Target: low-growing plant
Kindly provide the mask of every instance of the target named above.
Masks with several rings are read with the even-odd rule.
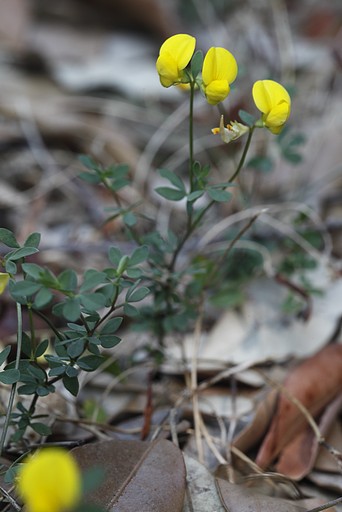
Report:
[[[236,241],[244,235],[245,230],[236,233],[216,257],[199,253],[188,259],[186,264],[178,264],[184,248],[214,205],[230,201],[240,173],[244,168],[253,135],[257,129],[265,128],[281,138],[279,144],[284,155],[298,161],[298,138],[293,138],[283,129],[290,114],[291,104],[290,96],[283,86],[273,80],[259,80],[253,85],[252,94],[256,106],[261,114],[257,117],[244,111],[239,112],[240,121],[231,120],[227,125],[221,115],[219,126],[211,131],[221,136],[223,143],[229,143],[240,138],[245,138],[234,172],[222,181],[215,181],[209,165],[203,165],[194,158],[194,97],[199,91],[212,106],[226,99],[237,76],[238,67],[234,56],[224,48],[211,47],[204,57],[200,50],[195,52],[196,39],[188,34],[178,34],[166,40],[161,47],[156,66],[162,87],[181,87],[189,96],[189,148],[187,179],[167,169],[160,169],[159,174],[166,184],[155,189],[158,195],[170,203],[179,202],[184,206],[185,223],[175,232],[170,229],[165,236],[155,230],[142,234],[139,229],[139,210],[136,204],[126,205],[120,198],[120,190],[130,185],[129,168],[124,164],[104,167],[87,155],[80,158],[85,168],[79,177],[95,187],[103,187],[112,194],[114,204],[108,215],[108,221],[120,217],[128,238],[135,247],[126,255],[114,244],[108,249],[108,265],[102,269],[88,269],[80,276],[70,267],[58,274],[36,262],[40,239],[39,233],[32,233],[22,245],[9,229],[0,228],[0,242],[10,249],[1,260],[0,293],[7,287],[16,305],[18,330],[15,354],[8,363],[11,349],[8,345],[0,354],[1,371],[0,381],[11,388],[0,444],[1,452],[8,441],[9,424],[14,430],[10,441],[19,445],[24,441],[28,426],[44,437],[52,432],[36,413],[36,406],[39,399],[55,391],[57,383],[61,383],[74,396],[78,396],[80,372],[94,372],[102,362],[104,352],[115,347],[121,340],[118,331],[124,317],[130,317],[133,328],[151,331],[158,342],[157,353],[162,357],[166,334],[188,330],[196,318],[205,296],[211,296],[214,304],[240,306],[244,298],[240,288],[256,268],[261,268],[260,256],[247,256],[241,264],[241,257],[232,252]],[[268,171],[270,165],[265,155],[264,159],[249,159],[249,167]],[[45,322],[48,333],[43,340],[36,335],[35,321],[37,317]],[[22,326],[22,309],[28,312],[30,329],[24,332]]]

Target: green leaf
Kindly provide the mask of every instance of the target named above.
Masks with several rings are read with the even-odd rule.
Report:
[[[108,334],[112,334],[116,332],[122,323],[123,319],[123,317],[117,317],[109,320],[101,330],[100,333],[101,335]]]
[[[25,281],[20,281],[12,284],[11,287],[11,293],[18,295],[26,296],[31,295],[35,293],[41,288],[41,284],[33,282],[28,280],[23,280]]]
[[[270,172],[273,168],[274,164],[273,160],[269,157],[265,156],[255,156],[250,159],[247,164],[248,169],[249,168],[253,168],[259,171],[264,172]]]
[[[139,314],[139,313],[138,309],[131,305],[126,303],[125,305],[124,303],[124,312],[128,317],[132,317],[133,318],[138,316]]]
[[[37,248],[33,247],[23,247],[13,251],[8,255],[7,254],[8,259],[13,260],[11,261],[16,261],[20,259],[30,255],[35,254],[40,251]]]
[[[68,354],[70,358],[75,359],[81,355],[84,351],[85,347],[85,340],[83,339],[79,339],[75,341],[74,341],[68,346],[67,351]]]
[[[136,289],[132,292],[130,290],[127,292],[126,299],[127,302],[138,302],[144,299],[150,292],[149,288],[143,286],[143,287]]]
[[[183,192],[187,191],[186,190],[185,186],[181,178],[177,176],[174,172],[170,171],[167,169],[160,169],[159,171],[161,176],[166,179],[179,190]]]
[[[256,122],[256,118],[252,115],[245,111],[241,109],[242,110],[239,110],[238,114],[243,123],[250,127],[254,126],[255,122]]]
[[[187,197],[188,202],[193,202],[203,195],[205,191],[203,190],[198,190],[191,192]]]
[[[93,371],[97,369],[103,361],[103,356],[89,355],[78,359],[77,364],[79,368],[85,371]]]
[[[183,199],[186,195],[186,191],[181,190],[173,188],[165,187],[159,187],[154,190],[159,194],[159,195],[171,201],[179,201]]]
[[[79,161],[87,168],[91,170],[98,170],[99,168],[98,164],[89,156],[87,155],[80,155],[79,157]]]
[[[122,257],[122,252],[117,248],[113,246],[114,247],[110,247],[108,254],[109,261],[116,267],[118,266],[120,261]]]
[[[137,221],[136,215],[133,214],[135,213],[130,212],[126,212],[123,216],[122,218],[124,222],[127,226],[131,227],[135,225]]]
[[[147,257],[148,257],[149,249],[146,245],[142,245],[144,246],[139,247],[133,251],[133,252],[129,259],[129,267],[132,267],[137,265],[145,261],[146,261]]]
[[[141,277],[142,277],[143,273],[140,268],[128,268],[126,271],[126,273],[127,277],[133,279],[137,279]]]
[[[4,384],[14,384],[14,383],[19,381],[20,377],[20,371],[16,369],[9,369],[7,370],[3,370],[0,374],[0,381]]]
[[[78,174],[78,177],[84,181],[91,184],[99,184],[101,181],[101,177],[96,174],[88,172],[82,172]]]
[[[37,384],[35,383],[33,384],[26,384],[19,387],[17,391],[19,393],[17,394],[28,395],[35,394],[36,392]]]
[[[36,423],[31,423],[30,426],[35,432],[42,436],[47,436],[51,434],[52,432],[50,427],[40,422],[34,422]]]
[[[38,309],[44,308],[46,306],[50,303],[53,297],[52,293],[49,289],[42,287],[36,295],[34,301],[34,307]]]
[[[24,246],[27,247],[34,247],[38,249],[38,247],[40,243],[41,238],[41,234],[37,232],[33,232],[35,233],[30,234],[24,243]]]
[[[22,268],[25,273],[31,277],[36,280],[39,280],[42,275],[44,271],[44,269],[40,266],[36,264],[32,263],[22,263]]]
[[[77,287],[77,275],[75,271],[71,269],[66,269],[58,275],[58,280],[61,290],[66,291],[74,291]]]
[[[63,382],[64,386],[72,395],[76,397],[78,395],[79,389],[79,385],[78,378],[76,377],[69,377],[68,375],[64,374],[63,377]]]
[[[66,369],[65,374],[69,377],[76,377],[78,374],[79,373],[77,369],[73,366],[67,366]]]
[[[5,228],[0,228],[0,242],[11,248],[19,248],[20,246],[17,241],[13,233],[9,230]]]
[[[104,284],[108,282],[107,275],[103,272],[98,271],[94,269],[90,269],[85,272],[83,282],[80,288],[80,292],[82,293],[89,290],[94,288],[102,284]]]
[[[225,190],[221,190],[213,188],[208,188],[207,191],[208,194],[211,199],[218,202],[224,202],[228,201],[232,197],[231,193]]]
[[[81,313],[80,304],[78,299],[74,298],[75,299],[70,299],[66,300],[62,307],[62,313],[64,317],[65,318],[69,321],[73,322],[79,319]]]
[[[196,79],[196,78],[202,69],[203,61],[203,54],[201,50],[197,50],[199,51],[196,51],[191,60],[191,73],[194,79]]]
[[[6,262],[5,260],[5,269],[9,274],[14,275],[17,273],[17,265],[13,262],[11,260],[7,260]]]
[[[5,349],[0,352],[0,366],[5,362],[11,350],[11,347],[9,346],[8,345]]]
[[[104,307],[106,302],[106,298],[100,293],[91,293],[89,294],[80,296],[80,300],[83,307],[91,311],[95,311],[100,308]]]
[[[38,345],[35,351],[35,358],[41,357],[46,351],[49,345],[49,340],[47,339],[45,339]]]
[[[121,342],[121,338],[117,336],[113,335],[103,335],[105,336],[100,335],[100,342],[102,347],[106,349],[108,349],[112,348],[117,345]]]

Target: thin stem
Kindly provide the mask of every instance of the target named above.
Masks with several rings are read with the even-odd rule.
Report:
[[[207,212],[213,205],[216,202],[212,199],[204,209],[198,214],[196,218],[193,222],[189,224],[184,236],[175,251],[173,257],[169,266],[169,270],[172,272],[173,271],[179,254],[184,245],[190,236],[201,221],[204,216]],[[242,168],[244,164],[248,151],[254,131],[255,127],[254,126],[250,128],[247,140],[239,162],[235,171],[227,183],[231,183],[235,180]]]
[[[32,307],[28,305],[29,327],[30,325],[31,348],[31,355],[32,357],[34,353],[36,348],[36,339],[34,325]]]
[[[252,126],[249,131],[245,146],[236,170],[234,173],[228,181],[230,183],[231,183],[235,180],[243,166],[249,149],[252,137],[254,132],[255,126]]]
[[[5,443],[11,415],[16,391],[17,383],[13,383],[11,388],[7,411],[3,428],[0,441],[0,455],[1,457],[4,447]],[[21,304],[17,302],[16,304],[17,314],[17,350],[15,364],[15,369],[18,371],[19,367],[22,345],[22,313]]]
[[[190,192],[193,192],[194,180],[193,171],[194,155],[193,144],[194,146],[193,125],[193,113],[194,97],[195,83],[192,81],[190,81],[190,96],[189,119],[189,172],[190,188]]]
[[[52,323],[43,313],[36,309],[33,309],[34,313],[38,316],[49,326],[56,336],[60,341],[64,341],[65,338],[64,337],[56,328]]]
[[[309,510],[308,512],[320,512],[327,509],[339,504],[340,503],[342,502],[342,497],[339,497],[339,498],[332,500],[324,504]]]

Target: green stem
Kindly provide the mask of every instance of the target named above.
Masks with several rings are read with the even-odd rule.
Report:
[[[33,357],[37,345],[36,342],[35,332],[34,325],[33,316],[32,307],[28,305],[29,327],[30,326],[31,346],[31,357]]]
[[[60,341],[64,341],[65,338],[64,337],[56,328],[48,318],[42,313],[39,310],[33,309],[34,313],[38,316],[49,326],[56,336]]]
[[[0,455],[1,457],[4,447],[5,443],[11,415],[16,391],[17,384],[16,382],[12,384],[9,400],[8,407],[2,432],[0,442]],[[15,369],[18,371],[19,367],[22,345],[22,311],[20,303],[16,303],[17,315],[17,350],[15,364]]]
[[[194,99],[195,83],[192,81],[190,81],[190,96],[189,119],[189,174],[190,188],[190,192],[193,192],[194,182],[193,170],[194,156],[194,151],[193,146],[194,148],[193,123],[193,111]]]
[[[171,273],[173,271],[179,254],[184,245],[190,236],[201,221],[204,216],[207,212],[213,205],[216,201],[212,200],[208,204],[198,215],[194,222],[188,223],[188,226],[184,236],[175,251],[172,259],[170,263],[169,268]],[[250,128],[243,152],[242,153],[240,160],[235,171],[231,177],[228,181],[228,183],[232,183],[236,178],[241,170],[244,164],[250,145],[252,137],[254,132],[255,126]],[[192,154],[190,150],[190,155]]]
[[[228,183],[232,183],[235,180],[243,166],[249,149],[252,137],[254,132],[255,126],[252,126],[249,131],[245,146],[236,170],[229,180],[228,179]]]

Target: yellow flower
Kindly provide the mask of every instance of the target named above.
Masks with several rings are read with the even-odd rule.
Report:
[[[211,47],[208,51],[204,59],[202,73],[203,85],[203,89],[209,104],[215,105],[225,99],[228,95],[230,91],[230,85],[235,79],[237,75],[238,69],[237,63],[233,55],[226,49],[218,47]]]
[[[10,277],[8,273],[4,273],[0,272],[0,295],[4,292],[8,283]]]
[[[159,56],[156,63],[156,67],[161,83],[165,88],[181,82],[184,78],[184,73],[183,71],[189,63],[195,50],[196,40],[194,37],[187,34],[177,34],[167,39],[162,45],[160,49]]]
[[[223,142],[228,143],[235,140],[243,135],[249,131],[249,127],[245,125],[236,121],[232,121],[224,127],[224,119],[223,114],[220,119],[220,126],[212,129],[212,133],[216,135],[216,134],[220,134],[221,138]]]
[[[274,134],[279,134],[281,131],[290,114],[291,108],[291,100],[289,95],[285,88],[277,82],[270,80],[260,80],[254,83],[252,92],[253,98],[257,108],[262,112],[262,120],[264,125]]]
[[[46,448],[31,456],[23,465],[18,475],[17,482],[17,490],[24,502],[27,512],[60,512],[70,509],[78,503],[81,493],[81,477],[80,472],[75,460],[70,453],[60,448]]]

